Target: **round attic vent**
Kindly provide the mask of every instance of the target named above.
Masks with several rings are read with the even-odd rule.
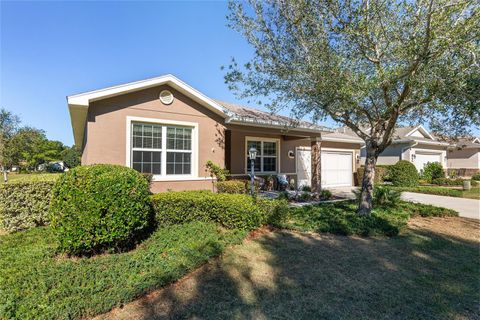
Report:
[[[160,100],[163,104],[168,105],[172,103],[174,99],[173,95],[170,91],[166,90],[164,90],[160,92],[159,98]]]

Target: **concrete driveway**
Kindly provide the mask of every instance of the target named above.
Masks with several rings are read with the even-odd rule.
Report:
[[[401,197],[403,200],[420,203],[427,204],[452,209],[458,212],[461,217],[476,219],[480,219],[480,200],[461,198],[442,196],[426,194],[407,192],[403,192]]]

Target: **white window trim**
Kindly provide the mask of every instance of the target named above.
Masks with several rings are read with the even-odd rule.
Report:
[[[153,175],[152,181],[177,181],[200,180],[207,180],[204,178],[198,176],[199,136],[199,127],[198,123],[190,122],[150,118],[127,116],[126,119],[126,166],[131,168],[131,159],[132,155],[131,140],[131,134],[132,122],[150,123],[155,124],[179,126],[188,127],[192,127],[192,167],[191,174],[185,175],[166,175],[166,154],[169,149],[161,149],[162,155],[161,161],[162,163],[162,175]],[[162,145],[166,139],[166,130],[162,130]],[[180,153],[183,150],[179,150]]]
[[[281,168],[280,163],[280,154],[281,156],[280,147],[280,139],[272,138],[258,137],[250,136],[246,136],[245,139],[245,147],[244,145],[245,153],[245,159],[247,159],[248,155],[248,141],[261,141],[263,146],[263,142],[276,142],[277,144],[276,156],[277,162],[277,170],[275,171],[263,171],[263,164],[262,162],[260,163],[262,171],[255,171],[255,175],[257,173],[261,175],[267,174],[277,174],[281,171],[280,168]],[[248,175],[250,172],[250,161],[246,161],[245,166],[245,173]]]

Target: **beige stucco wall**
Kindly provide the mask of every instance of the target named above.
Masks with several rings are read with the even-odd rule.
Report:
[[[447,164],[448,168],[452,168],[457,169],[461,168],[470,169],[480,169],[480,149],[475,149],[462,149],[460,150],[456,149],[448,151],[447,156]]]
[[[204,168],[206,161],[210,160],[223,166],[225,161],[224,139],[225,129],[222,118],[179,92],[167,86],[159,86],[91,103],[89,108],[86,129],[86,142],[82,157],[82,164],[104,163],[126,165],[127,125],[127,117],[137,117],[198,123],[198,178],[209,177]],[[175,182],[153,182],[151,190],[182,189],[192,189],[197,188],[202,189],[209,184],[204,181],[177,181]],[[173,103],[169,105],[162,104],[159,99],[159,93],[165,89],[171,90],[175,98]]]

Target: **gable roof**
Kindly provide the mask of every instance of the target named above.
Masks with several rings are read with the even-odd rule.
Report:
[[[81,148],[83,144],[84,134],[89,106],[92,102],[149,88],[165,84],[180,92],[210,110],[224,118],[226,123],[244,124],[252,126],[279,128],[287,128],[305,132],[333,132],[334,130],[323,126],[319,126],[308,122],[295,120],[287,117],[276,115],[251,108],[230,103],[213,100],[174,76],[170,74],[162,76],[128,83],[73,95],[67,97],[67,101],[69,109],[75,144]]]

